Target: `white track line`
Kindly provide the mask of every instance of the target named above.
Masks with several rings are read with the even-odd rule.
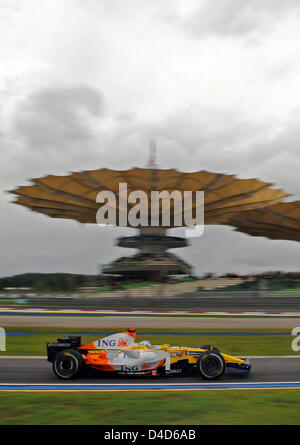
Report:
[[[130,383],[123,384],[105,383],[42,383],[0,383],[0,387],[3,386],[56,386],[54,387],[61,386],[93,386],[97,387],[110,386],[118,387],[122,386],[154,386],[164,386],[168,385],[177,386],[203,385],[208,386],[212,386],[237,385],[242,387],[245,386],[253,386],[267,384],[300,384],[300,381],[273,381],[275,382],[261,381],[263,382],[257,381],[259,382],[248,382],[250,383],[242,382],[236,382],[232,383],[226,382],[210,383],[206,382],[184,383]]]

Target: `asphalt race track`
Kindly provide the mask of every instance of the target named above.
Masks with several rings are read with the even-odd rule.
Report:
[[[68,390],[78,391],[97,390],[174,390],[183,389],[187,390],[200,389],[228,389],[287,388],[300,388],[300,354],[296,357],[258,357],[250,358],[252,365],[252,371],[249,376],[237,375],[224,375],[217,383],[194,377],[182,377],[174,376],[166,378],[142,376],[113,377],[109,374],[106,378],[94,377],[77,379],[69,382],[58,379],[53,373],[51,363],[47,362],[46,358],[32,357],[0,357],[0,391],[31,390],[57,391]],[[204,317],[175,317],[169,316],[163,317],[97,316],[80,317],[72,316],[26,316],[11,315],[0,317],[0,326],[37,326],[70,327],[78,329],[83,329],[88,327],[98,329],[134,326],[138,328],[173,328],[242,329],[290,329],[296,326],[300,326],[300,318],[271,317],[265,318],[248,318],[226,317],[222,318]]]
[[[84,378],[73,380],[69,382],[58,379],[53,373],[51,363],[47,362],[46,358],[8,358],[0,357],[0,385],[4,383],[51,384],[63,384],[67,385],[82,384],[100,384],[104,385],[115,384],[147,384],[151,383],[162,384],[177,384],[181,383],[190,384],[207,383],[207,380],[195,377],[176,377],[174,376],[166,378],[145,376],[133,377],[135,376],[119,377],[112,378],[111,376],[96,378]],[[218,382],[230,383],[287,382],[300,382],[300,355],[296,357],[262,357],[250,358],[252,365],[252,371],[248,376],[238,375],[224,375]]]

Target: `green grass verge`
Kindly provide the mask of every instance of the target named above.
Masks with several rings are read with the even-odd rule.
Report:
[[[289,295],[294,295],[292,294],[299,295],[300,293],[300,287],[298,286],[299,287],[287,288],[277,290],[275,289],[270,291],[266,291],[266,295],[269,296],[283,295],[281,296]]]
[[[178,424],[193,425],[213,424],[246,425],[269,424],[269,425],[300,424],[299,410],[300,400],[300,390],[232,390],[218,391],[138,392],[64,393],[0,393],[0,424],[5,425],[31,424],[54,425],[66,424],[71,425],[83,424],[88,425],[133,425],[144,424],[151,425]]]
[[[213,333],[222,332],[238,333],[240,330],[214,330],[180,329],[180,332],[186,332],[193,335],[167,335],[173,332],[178,332],[174,329],[147,329],[138,331],[137,341],[147,339],[154,344],[162,344],[167,343],[171,345],[193,346],[198,347],[205,344],[213,344],[219,348],[222,352],[234,355],[242,356],[253,355],[299,355],[299,353],[292,351],[291,344],[293,337],[290,335],[270,335],[266,336],[262,335],[249,336],[241,335],[214,335]],[[82,336],[82,344],[86,344],[104,335],[87,334],[90,332],[97,332],[95,329],[54,328],[38,327],[34,328],[20,327],[5,327],[6,331],[22,331],[31,332],[34,334],[18,336],[7,336],[6,351],[0,352],[0,355],[46,355],[46,343],[54,341],[64,333],[73,332],[85,332],[86,334]],[[282,334],[286,333],[290,334],[291,330],[277,330],[248,330],[243,332],[269,332]],[[103,329],[98,330],[102,332],[107,332],[107,335],[114,332],[125,331],[125,326],[113,330]],[[192,334],[196,332],[212,332],[211,335]],[[160,332],[164,335],[154,335],[148,334],[145,332]]]

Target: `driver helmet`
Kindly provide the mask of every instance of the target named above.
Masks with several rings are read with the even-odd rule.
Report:
[[[135,328],[131,328],[131,327],[127,329],[127,334],[131,336],[134,340],[135,342],[136,338],[136,333]]]
[[[144,341],[139,342],[139,345],[146,346],[147,348],[151,348],[152,347],[151,343],[147,340],[142,340]]]

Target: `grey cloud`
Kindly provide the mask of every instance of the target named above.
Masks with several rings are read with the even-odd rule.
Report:
[[[171,251],[177,254],[189,263],[195,265],[195,272],[198,274],[210,272],[214,271],[218,273],[231,272],[236,272],[244,274],[269,270],[299,270],[298,266],[300,258],[299,243],[290,241],[271,240],[260,237],[252,237],[248,235],[236,232],[231,227],[217,226],[207,226],[202,237],[193,239],[189,247],[182,249],[175,249]]]
[[[231,173],[238,170],[243,164],[248,152],[255,148],[256,144],[264,140],[269,128],[262,124],[241,118],[238,112],[230,112],[218,110],[208,110],[183,108],[185,109],[173,113],[161,122],[153,122],[146,127],[145,132],[152,134],[161,140],[162,150],[158,150],[160,156],[164,157],[164,162],[170,163],[170,149],[172,153],[172,167],[179,167],[190,170],[205,169]],[[164,151],[166,145],[168,150]]]
[[[31,149],[39,150],[48,149],[58,150],[65,149],[71,144],[78,144],[90,139],[92,136],[92,132],[89,126],[89,118],[94,117],[98,118],[102,116],[104,111],[104,103],[101,95],[99,91],[87,86],[76,86],[78,87],[56,88],[48,88],[35,92],[21,103],[15,115],[14,128],[16,134],[26,142]]]
[[[27,172],[22,176],[41,175],[59,169],[60,174],[75,169],[95,168],[104,166],[121,169],[134,166],[145,166],[148,155],[148,142],[150,138],[156,138],[158,143],[158,164],[164,168],[177,168],[188,171],[204,169],[228,173],[236,173],[240,177],[257,177],[262,180],[270,181],[299,196],[298,176],[300,132],[296,121],[289,121],[281,132],[270,138],[270,134],[278,130],[270,124],[243,119],[237,111],[204,110],[191,107],[174,112],[164,119],[157,121],[138,121],[129,109],[115,116],[113,127],[101,134],[101,138],[91,130],[83,149],[82,139],[73,142],[73,136],[61,140],[51,134],[51,125],[44,138],[50,138],[58,155],[52,158],[47,139],[44,146],[47,153],[47,168],[49,172],[45,170],[44,150],[39,152],[28,142],[17,151],[18,159],[18,175],[21,181],[21,170]],[[72,129],[74,134],[81,133],[81,123],[74,119]],[[64,155],[68,147],[73,150],[71,159]],[[29,142],[35,139],[35,134],[28,133]],[[73,148],[78,146],[82,148],[76,152]],[[16,133],[15,138],[18,139],[20,133]],[[34,163],[35,171],[33,171],[32,163]]]
[[[89,150],[83,150],[81,157],[72,158],[62,155],[59,162],[54,162],[46,147],[44,152],[48,157],[35,155],[28,142],[20,150],[15,180],[22,183],[32,172],[32,162],[40,177],[45,173],[66,174],[71,168],[80,169],[105,167],[125,169],[134,166],[145,166],[148,154],[148,139],[156,136],[158,147],[158,163],[161,168],[175,167],[184,172],[203,169],[228,173],[237,173],[239,177],[257,177],[262,180],[271,181],[297,195],[294,199],[299,199],[300,195],[298,176],[299,156],[297,149],[300,136],[296,121],[290,121],[280,133],[270,139],[270,126],[242,119],[237,112],[227,112],[219,110],[203,110],[193,107],[179,110],[158,121],[142,121],[135,119],[133,113],[125,109],[115,117],[114,126],[99,140],[91,130],[91,137],[94,141]],[[3,209],[1,245],[4,253],[1,273],[6,274],[27,271],[44,271],[95,272],[97,264],[108,262],[119,256],[134,253],[114,246],[114,239],[120,234],[118,229],[101,229],[95,226],[81,226],[73,222],[51,219],[11,204],[4,204]],[[195,266],[196,273],[213,271],[218,272],[235,271],[243,273],[269,269],[295,269],[300,259],[299,245],[295,242],[267,240],[237,233],[227,227],[207,227],[202,238],[192,240],[190,248],[178,250],[177,254]],[[67,146],[72,147],[73,143],[67,139]],[[60,140],[54,141],[60,147]],[[77,125],[76,118],[73,124]]]
[[[21,7],[19,0],[1,0],[0,6],[0,10],[1,12],[12,11],[18,11],[22,8]]]
[[[257,139],[263,132],[265,127],[240,117],[236,112],[211,109],[204,109],[193,107],[187,107],[179,111],[173,113],[160,123],[152,123],[153,127],[152,132],[156,132],[163,137],[171,139],[178,144],[182,144],[188,151],[196,153],[199,150],[207,151],[232,149],[249,144],[249,140]],[[244,136],[247,135],[246,141]]]
[[[267,36],[278,24],[288,25],[293,15],[297,21],[300,5],[298,0],[200,0],[195,10],[187,16],[177,7],[179,2],[168,0],[154,2],[135,0],[128,2],[91,0],[86,2],[69,0],[65,17],[56,29],[56,4],[51,15],[40,19],[52,21],[51,31],[36,47],[26,38],[23,43],[18,35],[28,28],[18,30],[14,12],[4,11],[3,17],[13,41],[3,39],[3,46],[13,51],[4,56],[4,69],[14,80],[14,60],[24,66],[25,82],[13,81],[2,93],[0,148],[2,156],[0,182],[4,189],[26,183],[27,178],[53,174],[67,174],[71,170],[107,167],[125,169],[135,166],[144,167],[147,161],[149,138],[157,138],[157,161],[160,168],[177,168],[182,171],[207,170],[235,174],[243,178],[253,177],[272,182],[299,197],[299,151],[300,133],[296,116],[292,119],[284,108],[280,124],[286,126],[279,131],[276,127],[276,117],[250,119],[258,104],[249,98],[248,120],[226,100],[226,95],[210,103],[220,103],[220,108],[204,109],[204,104],[210,102],[209,95],[203,100],[198,96],[196,83],[193,102],[163,117],[161,103],[157,103],[151,119],[144,119],[138,109],[151,106],[142,94],[131,102],[115,96],[121,88],[127,88],[132,70],[138,88],[128,90],[134,93],[150,87],[149,78],[140,67],[145,61],[131,39],[131,30],[139,29],[149,58],[154,58],[153,75],[157,80],[157,87],[164,88],[163,74],[173,76],[183,62],[187,70],[197,70],[201,63],[198,42],[191,46],[187,34],[202,39],[208,36],[221,37],[216,46],[225,53],[238,38]],[[101,229],[96,226],[81,226],[72,221],[51,219],[8,202],[12,196],[1,196],[0,242],[1,246],[0,275],[27,272],[61,271],[95,273],[98,264],[134,252],[114,246],[114,240],[120,233],[119,229]],[[202,238],[191,239],[191,246],[176,252],[194,266],[197,273],[236,271],[246,273],[259,270],[299,268],[300,252],[297,242],[273,241],[237,233],[227,227],[207,227]],[[297,53],[297,35],[292,35],[286,26],[286,40],[277,48],[281,41],[276,34],[266,63],[258,70],[249,63],[250,75],[241,80],[247,89],[247,79],[264,86],[280,100],[297,103],[295,81],[289,93],[288,82],[292,74],[297,77],[298,67],[294,57]],[[165,25],[176,60],[160,64],[158,47]],[[35,60],[50,68],[50,82],[55,78],[62,86],[33,90],[38,75],[46,83],[48,74]],[[106,108],[101,92],[85,83],[100,81],[113,105],[111,111]],[[121,65],[116,48],[126,57],[126,50],[135,51],[135,66]],[[72,34],[76,28],[80,53],[89,66],[81,72]],[[31,7],[20,12],[34,23],[34,1]],[[253,50],[261,61],[267,48],[263,45]],[[116,71],[126,74],[118,86],[114,82]],[[0,6],[21,5],[20,1],[4,0]],[[186,80],[187,91],[193,91],[193,80]],[[50,47],[56,48],[54,60],[46,50]],[[27,87],[30,93],[22,101],[18,99]],[[74,78],[82,79],[83,85],[74,86]],[[34,76],[28,84],[26,77],[32,72]],[[270,83],[270,77],[285,83]],[[87,12],[100,19],[93,22]],[[212,73],[203,71],[203,80]],[[177,33],[179,27],[190,34]],[[64,83],[65,72],[71,83]],[[203,64],[209,61],[203,52]],[[99,29],[101,33],[94,33],[93,26]],[[132,42],[132,47],[125,47],[127,41]],[[62,49],[56,39],[62,39]],[[182,51],[187,53],[182,63]],[[32,45],[31,51],[27,52],[27,45]],[[80,72],[72,76],[77,67]]]
[[[174,113],[161,122],[153,122],[145,127],[144,133],[153,134],[158,140],[158,154],[159,160],[165,168],[172,167],[187,171],[203,169],[231,174],[236,174],[241,178],[248,178],[255,177],[261,180],[274,183],[276,187],[281,188],[294,195],[291,199],[300,199],[299,176],[300,154],[300,131],[296,119],[289,120],[279,132],[275,126],[242,119],[237,112],[227,112],[215,110],[206,111],[185,109]]]
[[[73,273],[98,273],[100,265],[111,262],[113,258],[117,258],[123,254],[133,254],[132,248],[122,250],[114,245],[114,239],[121,234],[120,229],[102,228],[90,225],[81,225],[73,221],[53,219],[29,210],[17,205],[3,202],[0,195],[1,210],[0,233],[0,242],[2,254],[0,261],[0,277],[19,273],[32,272],[56,272],[63,271]],[[122,233],[132,234],[132,230],[124,229]]]
[[[298,0],[289,0],[285,1],[277,0],[249,0],[245,1],[235,0],[205,0],[202,5],[192,12],[187,18],[183,20],[183,27],[194,34],[200,36],[210,35],[223,36],[233,36],[231,37],[243,36],[258,30],[266,30],[273,26],[276,21],[282,20],[285,15],[292,14],[299,11],[300,6]]]
[[[99,90],[86,86],[78,86],[74,87],[47,88],[36,91],[24,98],[16,104],[15,110],[7,116],[3,113],[0,117],[0,125],[3,129],[0,133],[0,148],[2,155],[0,182],[5,190],[10,189],[19,184],[26,184],[27,179],[33,177],[40,177],[50,173],[65,174],[70,171],[82,168],[94,168],[93,162],[101,157],[101,140],[101,127],[106,117],[106,108],[104,100]]]

